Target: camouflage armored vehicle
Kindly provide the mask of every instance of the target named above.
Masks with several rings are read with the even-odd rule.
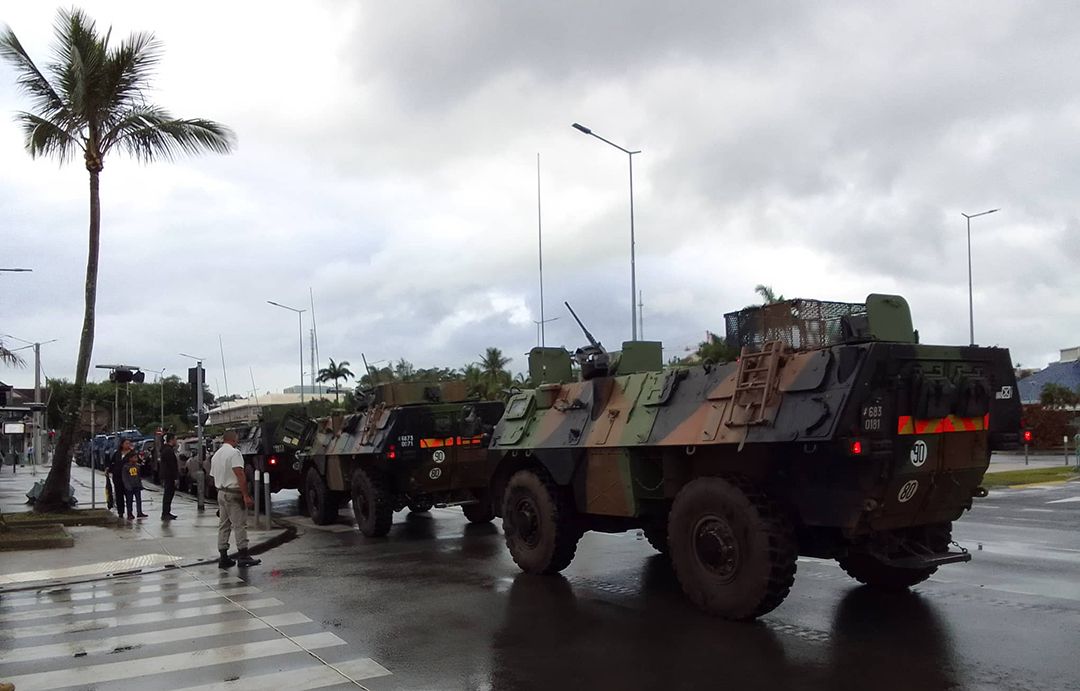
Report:
[[[420,513],[436,506],[462,506],[466,517],[473,522],[492,521],[494,511],[488,491],[491,466],[486,447],[491,431],[503,412],[503,402],[466,400],[466,387],[461,381],[438,384],[396,383],[376,386],[363,412],[315,420],[313,441],[305,462],[304,492],[312,520],[319,525],[335,521],[340,506],[351,499],[354,516],[360,530],[369,537],[385,536],[391,527],[392,513],[407,507]]]
[[[1001,348],[921,345],[904,298],[870,294],[864,304],[793,300],[726,314],[728,343],[742,347],[738,362],[662,368],[659,342],[630,342],[612,356],[586,332],[591,345],[575,352],[581,381],[572,381],[569,354],[563,349],[534,349],[529,358],[534,381],[550,382],[511,397],[490,445],[497,464],[492,483],[511,556],[526,572],[555,573],[569,565],[582,532],[641,529],[655,548],[669,555],[684,592],[705,612],[736,620],[753,619],[779,606],[792,587],[798,555],[835,559],[855,579],[874,586],[901,588],[923,581],[942,565],[971,559],[964,549],[951,550],[951,524],[986,491],[980,486],[992,450],[1016,447],[1021,414],[1009,352]]]
[[[263,406],[257,421],[248,425],[233,428],[238,434],[238,448],[244,456],[246,469],[251,481],[255,470],[270,474],[270,490],[275,493],[282,489],[300,489],[303,477],[303,467],[298,452],[310,443],[310,420],[299,405],[283,406]]]

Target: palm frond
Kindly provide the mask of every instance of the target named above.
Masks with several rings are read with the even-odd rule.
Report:
[[[55,155],[61,164],[65,163],[73,158],[74,154],[81,149],[79,142],[72,134],[64,130],[55,123],[40,116],[26,112],[16,113],[16,121],[21,124],[26,138],[26,147],[32,158]]]
[[[10,28],[5,26],[0,33],[0,55],[15,67],[17,74],[17,86],[31,97],[34,107],[42,116],[55,121],[65,121],[71,118],[64,101],[26,52],[21,43]]]
[[[163,158],[171,160],[181,153],[191,155],[207,151],[222,153],[230,153],[235,146],[235,136],[231,129],[219,123],[204,119],[176,119],[164,110],[156,107],[139,107],[131,110],[103,135],[101,149],[103,154],[116,145],[123,147],[132,156],[143,162],[151,162]]]
[[[105,61],[107,47],[104,39],[98,36],[95,22],[80,9],[60,9],[54,28],[56,39],[54,47],[54,59],[48,68],[54,75],[66,100],[68,110],[84,124],[96,120],[96,115],[103,105],[99,86],[101,70]]]
[[[160,61],[162,53],[162,46],[151,33],[142,32],[132,35],[115,50],[109,53],[103,67],[102,84],[103,90],[102,99],[104,103],[109,103],[115,112],[122,112],[145,105],[145,89],[149,86],[154,70]]]

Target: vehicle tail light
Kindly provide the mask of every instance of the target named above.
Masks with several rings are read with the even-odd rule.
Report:
[[[387,455],[386,453],[388,459],[392,460],[396,458],[396,447],[394,444],[390,444],[388,448]]]
[[[855,439],[850,442],[849,450],[851,455],[862,455],[863,451],[863,444],[861,440]]]
[[[268,464],[271,466],[276,466],[278,461],[277,457],[275,456],[270,456],[268,460]]]

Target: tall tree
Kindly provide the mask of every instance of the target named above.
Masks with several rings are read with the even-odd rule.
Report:
[[[153,71],[161,58],[161,46],[150,33],[137,33],[116,45],[110,43],[111,30],[99,34],[95,22],[79,9],[60,9],[54,28],[53,60],[42,70],[36,65],[9,26],[0,31],[0,55],[16,69],[18,86],[31,97],[33,111],[15,115],[24,132],[26,148],[31,157],[52,156],[64,164],[80,153],[89,176],[89,237],[84,296],[84,311],[73,394],[66,410],[52,466],[35,509],[45,511],[66,509],[73,448],[93,346],[100,235],[99,180],[106,156],[118,148],[143,163],[203,152],[227,153],[232,150],[236,139],[229,128],[206,119],[179,119],[149,101],[148,91]]]
[[[337,363],[330,357],[328,367],[320,369],[316,380],[320,382],[334,381],[335,389],[335,405],[337,405],[339,399],[338,395],[339,393],[338,382],[341,378],[347,380],[355,377],[354,373],[349,369],[350,362],[344,361]]]

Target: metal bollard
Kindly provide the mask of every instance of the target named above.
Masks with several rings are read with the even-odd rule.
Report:
[[[266,517],[266,527],[269,531],[271,527],[271,497],[269,472],[268,471],[264,473],[263,483],[264,499],[264,505]]]
[[[261,470],[255,469],[253,476],[253,486],[251,490],[254,500],[254,505],[255,529],[259,527],[260,523],[259,519],[261,503],[260,500],[261,494],[260,490],[261,476]]]
[[[196,472],[197,494],[197,510],[201,512],[205,510],[205,473],[201,468]]]

